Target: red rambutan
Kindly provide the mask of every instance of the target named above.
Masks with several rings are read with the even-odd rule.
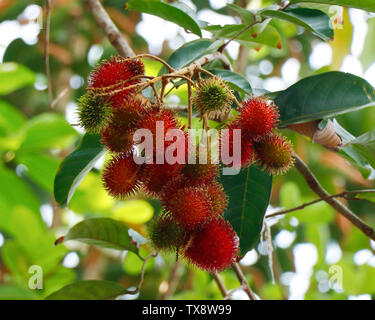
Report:
[[[128,152],[132,151],[133,147],[133,137],[134,129],[128,129],[125,127],[113,126],[109,126],[104,130],[102,132],[102,137],[101,142],[111,151],[117,153]]]
[[[184,257],[188,259],[188,261],[201,269],[213,272],[217,272],[229,267],[236,259],[238,252],[238,238],[229,223],[220,218],[216,218],[211,220],[194,234],[188,246],[184,252]]]
[[[240,115],[239,122],[244,133],[242,134],[249,135],[253,138],[258,138],[262,136],[266,135],[272,131],[272,129],[276,127],[279,115],[277,106],[272,102],[262,97],[253,97],[243,102],[240,110]]]
[[[202,225],[211,218],[211,200],[203,187],[186,187],[177,190],[171,194],[164,193],[163,195],[162,202],[165,207],[182,226],[188,230],[192,230],[197,227]]]
[[[228,126],[228,127],[221,131],[220,142],[220,149],[221,157],[223,164],[232,166],[237,167],[245,167],[252,164],[253,158],[253,145],[252,141],[249,136],[245,134],[240,123],[237,121]],[[240,159],[237,160],[237,155],[235,155],[236,151],[235,144],[239,145],[241,146]],[[235,134],[233,130],[241,130],[239,134]],[[231,160],[234,163],[227,163]],[[225,148],[224,146],[228,146]]]
[[[277,134],[273,133],[266,136],[262,139],[254,143],[256,158],[263,167],[265,169],[271,174],[282,174],[289,170],[292,166],[294,162],[292,147],[291,143],[283,137]]]
[[[95,92],[103,94],[108,97],[111,102],[113,107],[116,108],[120,107],[125,97],[135,93],[135,89],[129,89],[121,90],[123,88],[140,82],[140,79],[135,79],[128,81],[127,80],[144,73],[144,66],[142,61],[138,59],[126,58],[116,56],[111,58],[108,60],[103,60],[90,74],[88,82],[89,82],[89,89],[93,89]]]
[[[147,193],[154,197],[160,197],[162,190],[167,183],[179,176],[180,171],[182,166],[178,163],[174,164],[167,164],[169,163],[159,164],[153,163],[151,164],[144,164],[143,173],[141,180],[143,183],[144,188]]]
[[[205,187],[207,194],[211,201],[211,210],[212,214],[217,215],[223,215],[228,205],[228,198],[224,191],[224,190],[223,186],[219,183],[215,181],[211,183],[206,185],[205,186]]]
[[[124,198],[132,194],[138,190],[140,186],[139,180],[141,167],[134,162],[132,153],[124,153],[113,157],[110,161],[105,167],[103,174],[103,182],[105,188],[111,196],[123,199]]]

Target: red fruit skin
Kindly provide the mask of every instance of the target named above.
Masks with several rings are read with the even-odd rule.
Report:
[[[215,181],[212,182],[201,187],[206,188],[206,192],[211,201],[211,211],[212,215],[217,215],[215,216],[223,215],[228,205],[228,198],[224,191],[224,190],[223,186],[219,183]]]
[[[171,165],[167,163],[161,164],[151,163],[153,164],[143,164],[143,173],[141,179],[146,193],[153,197],[160,198],[162,197],[162,191],[166,184],[168,184],[171,180],[175,179],[179,176],[182,166],[178,163]]]
[[[166,148],[174,142],[172,141],[166,141],[166,136],[169,130],[180,129],[180,126],[178,122],[175,117],[175,113],[169,110],[161,109],[157,107],[154,107],[147,110],[140,120],[137,122],[136,127],[139,129],[146,129],[150,131],[153,137],[153,147],[154,155],[164,155]],[[160,130],[161,135],[157,135],[157,130]],[[157,129],[158,124],[163,126]],[[157,139],[159,140],[157,144]]]
[[[140,79],[135,79],[130,81],[126,81],[133,77],[144,73],[143,63],[139,60],[132,59],[116,56],[111,58],[108,60],[103,60],[90,74],[88,82],[89,84],[88,89],[94,89],[94,92],[105,93],[108,97],[114,108],[120,108],[124,99],[124,98],[135,93],[135,89],[119,90],[120,89],[140,82]],[[95,90],[96,89],[102,89],[100,90]]]
[[[103,183],[105,188],[111,196],[122,199],[133,194],[138,191],[140,186],[139,177],[141,174],[140,166],[139,166],[134,162],[132,153],[125,154],[120,154],[112,158],[105,168],[102,175]]]
[[[276,105],[262,97],[253,97],[243,102],[240,110],[239,124],[240,124],[244,134],[256,139],[257,138],[264,136],[268,134],[276,127],[278,120],[279,115],[278,110]]]
[[[132,151],[133,147],[133,137],[134,129],[128,129],[125,127],[112,126],[108,126],[105,130],[102,131],[102,136],[101,143],[105,145],[111,152],[118,153],[124,153]]]
[[[201,269],[211,272],[219,272],[229,267],[235,261],[238,254],[238,238],[229,223],[220,218],[216,218],[211,220],[194,234],[188,246],[183,254],[188,261]]]
[[[212,218],[211,205],[211,199],[209,198],[205,189],[200,187],[184,187],[170,194],[164,193],[162,200],[163,205],[184,228],[191,231],[192,230],[203,225]]]
[[[240,143],[241,147],[241,155],[240,164],[236,163],[230,164],[236,167],[247,167],[253,163],[253,143],[249,135],[245,133],[245,130],[243,130],[240,121],[236,121],[231,124],[226,128],[228,130],[223,130],[220,137],[220,152],[221,156],[223,156],[221,153],[223,149],[223,144],[228,142],[229,152],[229,157],[233,157],[234,151],[234,139],[239,138],[233,134],[235,129],[240,129],[241,131]]]

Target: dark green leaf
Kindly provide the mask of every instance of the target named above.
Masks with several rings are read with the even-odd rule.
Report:
[[[285,126],[294,123],[300,123],[323,118],[354,111],[367,107],[375,106],[375,95],[374,88],[365,80],[357,76],[347,73],[333,71],[308,77],[301,80],[276,96],[275,103],[279,108],[280,114],[281,126]]]
[[[26,67],[22,65],[18,64],[14,62],[7,62],[0,65],[0,94],[4,95],[21,88],[26,86],[33,85],[36,78],[35,73]]]
[[[64,287],[47,297],[46,300],[107,300],[114,299],[118,296],[125,293],[125,288],[119,284],[115,282],[99,280],[86,280],[84,281],[79,281]]]
[[[238,175],[222,175],[221,179],[225,190],[229,198],[229,205],[225,216],[229,221],[240,238],[240,245],[241,253],[244,254],[255,246],[259,238],[262,227],[264,215],[268,206],[272,185],[272,176],[252,165],[250,168],[243,169]]]
[[[336,5],[355,8],[361,9],[372,12],[375,12],[375,2],[372,0],[291,0],[290,3],[302,3],[304,2],[315,3],[332,5]]]
[[[229,83],[233,90],[239,91],[246,95],[250,95],[252,93],[252,89],[250,84],[248,80],[243,76],[237,73],[228,70],[218,69],[210,69],[209,71],[214,74],[221,77],[224,80]]]
[[[75,190],[85,176],[92,168],[100,157],[105,153],[103,146],[100,142],[100,135],[93,135],[85,134],[76,150],[66,157],[60,165],[54,181],[54,195],[57,202],[63,206],[69,202]]]
[[[288,21],[297,25],[301,26],[310,31],[314,33],[318,36],[323,40],[328,40],[334,37],[333,30],[330,26],[330,20],[329,16],[325,13],[319,10],[306,8],[296,8],[292,9],[289,9],[285,11],[275,10],[264,10],[259,13],[262,17],[275,18]]]
[[[92,245],[121,250],[129,250],[137,253],[137,247],[132,243],[132,239],[128,233],[129,229],[122,223],[109,218],[94,218],[84,220],[72,227],[64,238],[64,241],[71,240],[77,240]]]
[[[191,16],[180,9],[176,7],[160,1],[154,0],[130,0],[127,4],[127,8],[131,10],[135,10],[157,16],[165,20],[170,21],[188,30],[201,37],[201,31],[199,25]]]

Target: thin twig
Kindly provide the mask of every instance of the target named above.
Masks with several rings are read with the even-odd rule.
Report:
[[[160,300],[165,300],[172,296],[176,290],[176,289],[178,285],[182,274],[183,266],[179,260],[176,260],[171,270],[168,282],[168,287],[166,291],[160,296]]]
[[[218,287],[224,299],[228,294],[227,291],[223,282],[221,278],[218,273],[215,272],[211,273],[211,274],[217,284]]]
[[[50,108],[52,109],[54,108],[53,101],[53,92],[51,75],[50,71],[49,54],[49,46],[50,30],[51,10],[52,4],[52,0],[47,0],[46,3],[46,18],[45,39],[44,55],[45,63],[45,69],[48,87],[48,93]]]
[[[86,5],[91,12],[96,22],[103,31],[104,31],[112,45],[113,45],[122,56],[127,57],[131,57],[136,56],[134,52],[131,48],[109,16],[103,7],[99,0],[83,0]]]
[[[330,205],[341,214],[345,217],[354,225],[363,232],[366,236],[375,241],[375,230],[371,227],[344,205],[335,198],[332,198],[330,194],[322,187],[317,179],[303,160],[296,154],[294,154],[295,160],[295,165],[296,169],[300,172],[306,181],[311,190],[315,192],[316,194]]]
[[[301,210],[308,206],[315,204],[319,202],[324,201],[330,198],[340,198],[338,197],[344,198],[347,200],[365,200],[367,199],[352,198],[347,196],[350,195],[354,195],[364,193],[375,193],[375,189],[365,189],[363,190],[358,190],[346,191],[331,195],[327,197],[323,198],[323,197],[303,204],[299,206],[289,209],[280,211],[267,215],[266,218],[268,218],[276,216],[281,215],[295,211]]]
[[[157,61],[161,63],[167,68],[169,72],[173,72],[176,70],[171,66],[167,63],[167,62],[160,58],[154,55],[150,54],[140,54],[136,56],[142,58],[144,58],[143,57],[152,59]]]
[[[251,301],[252,300],[257,300],[256,296],[255,295],[252,291],[241,269],[238,263],[234,262],[233,264],[232,262],[232,268],[234,271],[243,288],[243,289],[247,294]]]

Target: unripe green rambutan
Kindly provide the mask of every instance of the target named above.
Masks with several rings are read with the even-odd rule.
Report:
[[[96,96],[91,93],[86,93],[78,99],[78,108],[79,124],[84,127],[87,132],[91,134],[96,134],[101,132],[103,128],[105,128],[111,118],[112,113],[111,110],[111,106],[109,102],[106,98],[100,96]]]
[[[172,216],[168,214],[163,214],[151,222],[149,229],[149,236],[151,241],[154,248],[158,250],[164,250],[168,251],[178,249],[184,244],[185,240],[185,232],[181,226],[174,220]]]
[[[291,143],[283,137],[275,133],[271,133],[260,140],[254,143],[256,158],[261,165],[271,174],[283,174],[289,170],[293,165],[294,161]]]
[[[201,82],[199,89],[195,93],[193,100],[194,107],[203,114],[203,113],[207,113],[209,118],[213,118],[226,113],[230,111],[232,101],[234,96],[232,92],[226,84],[220,79],[215,77],[216,78],[210,78]]]

